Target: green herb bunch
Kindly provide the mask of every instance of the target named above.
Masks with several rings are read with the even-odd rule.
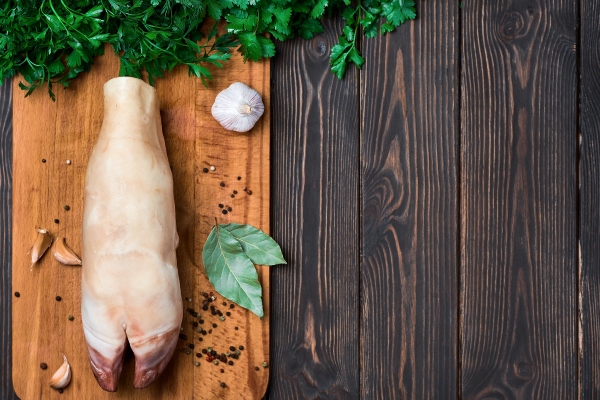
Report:
[[[354,5],[348,0],[4,0],[0,7],[0,81],[21,72],[26,83],[19,84],[29,94],[36,88],[48,83],[48,92],[52,98],[52,84],[58,83],[65,86],[80,73],[90,70],[94,57],[103,53],[104,43],[109,43],[120,58],[120,75],[140,77],[143,71],[147,72],[150,83],[178,65],[187,65],[190,73],[204,80],[212,78],[206,64],[220,66],[231,57],[231,51],[237,48],[246,60],[257,60],[275,55],[274,39],[282,41],[298,36],[308,40],[324,30],[320,21],[325,14],[341,12],[346,24],[338,42],[331,50],[331,69],[341,79],[349,63],[354,63],[360,68],[364,62],[357,45],[357,40],[361,34],[370,37],[392,31],[403,22],[416,16],[413,0],[359,0]],[[217,29],[218,21],[225,21],[226,33],[220,34]]]

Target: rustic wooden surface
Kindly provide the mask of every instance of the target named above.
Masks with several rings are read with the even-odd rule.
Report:
[[[587,0],[580,2],[581,11],[580,32],[580,91],[580,137],[581,149],[580,172],[580,258],[579,262],[580,274],[579,286],[581,295],[580,335],[582,339],[580,345],[581,386],[580,393],[582,400],[600,399],[600,349],[598,345],[600,336],[600,128],[600,3]]]
[[[463,398],[576,399],[578,386],[577,265],[577,56],[576,49],[578,16],[577,3],[569,0],[523,2],[464,2],[462,26],[461,171],[460,228],[461,264],[461,372],[461,390]]]
[[[80,268],[62,266],[48,252],[30,272],[28,253],[36,234],[35,227],[47,228],[55,237],[65,236],[69,245],[80,254],[81,221],[84,177],[88,158],[102,123],[103,111],[102,84],[118,73],[118,60],[110,50],[98,59],[92,72],[77,80],[69,90],[58,88],[56,102],[52,103],[43,90],[25,99],[14,82],[13,183],[12,290],[21,294],[13,299],[12,319],[13,383],[18,397],[29,399],[62,397],[46,383],[66,353],[74,373],[72,382],[64,392],[72,398],[169,398],[222,399],[263,398],[268,383],[268,370],[254,368],[269,360],[269,268],[258,267],[263,288],[265,315],[262,320],[242,308],[226,309],[221,303],[225,300],[216,292],[215,307],[232,313],[224,322],[202,310],[202,292],[214,291],[203,270],[201,259],[202,247],[215,221],[249,223],[269,232],[270,119],[268,110],[251,132],[244,134],[227,132],[212,117],[210,109],[217,93],[238,80],[248,82],[262,94],[265,105],[269,111],[269,63],[244,63],[237,55],[227,70],[214,71],[215,83],[205,90],[198,80],[189,78],[186,69],[180,68],[155,86],[160,100],[163,130],[173,173],[180,244],[177,250],[179,274],[184,306],[200,312],[207,335],[195,332],[192,322],[199,319],[185,312],[182,333],[188,338],[180,341],[171,365],[152,386],[143,391],[133,389],[133,357],[126,361],[118,392],[113,394],[102,391],[91,373],[80,319]],[[232,345],[236,347],[243,345],[245,349],[233,365],[215,365],[204,360],[204,355],[196,356],[203,348],[212,347],[220,353],[226,353]],[[233,210],[224,216],[219,206],[220,202]],[[191,355],[184,352],[190,342],[196,347]],[[39,369],[42,362],[48,363],[48,370]],[[66,318],[69,314],[76,318],[72,323]],[[205,174],[203,168],[217,167]],[[58,294],[63,299],[59,302],[54,299]],[[200,360],[200,368],[193,364]]]
[[[363,45],[367,61],[361,77],[361,107],[362,147],[361,151],[362,255],[361,282],[361,399],[412,399],[443,398],[456,392],[457,369],[447,367],[457,363],[457,274],[457,169],[456,146],[458,123],[458,71],[457,67],[458,1],[442,2],[420,2],[418,24],[406,24],[397,33],[408,40],[399,40],[390,34],[381,40],[364,40]]]
[[[329,51],[343,25],[339,19],[326,24],[326,32],[310,41],[296,40],[279,45],[277,56],[273,61],[273,183],[272,214],[274,238],[281,244],[289,265],[272,271],[273,311],[272,343],[274,348],[269,399],[324,398],[351,399],[359,397],[359,297],[360,235],[358,195],[359,183],[359,117],[356,69],[350,69],[342,82],[329,72]]]
[[[278,43],[272,69],[271,229],[290,264],[271,270],[271,359],[268,399],[315,398],[437,398],[594,399],[600,397],[599,329],[600,275],[598,192],[600,67],[600,7],[591,0],[507,1],[492,2],[418,2],[419,18],[384,38],[364,40],[361,44],[368,62],[359,74],[352,67],[342,82],[327,73],[328,56],[342,22],[327,19],[325,32],[312,40]],[[3,102],[1,164],[3,248],[2,285],[10,287],[10,178],[10,111],[10,88],[2,87]],[[2,359],[0,397],[10,399],[10,299],[2,290]],[[180,166],[181,179],[191,173],[189,166]],[[162,117],[176,124],[180,116]],[[582,136],[580,157],[578,143],[579,128]]]

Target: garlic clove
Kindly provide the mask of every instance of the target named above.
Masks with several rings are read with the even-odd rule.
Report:
[[[66,239],[63,237],[59,237],[55,242],[53,249],[53,254],[56,259],[61,263],[67,265],[82,265],[82,261],[76,254],[73,250],[66,245]]]
[[[71,379],[71,368],[69,364],[65,355],[63,354],[64,361],[60,368],[56,370],[52,377],[50,381],[50,386],[54,389],[61,389],[66,387],[70,383]]]
[[[31,257],[31,267],[43,256],[46,251],[51,245],[52,241],[52,237],[49,232],[45,229],[37,229],[38,233],[35,241],[30,251]]]
[[[264,106],[260,94],[255,90],[240,82],[235,82],[226,89],[220,92],[217,96],[211,110],[213,117],[226,129],[239,132],[247,132],[252,128],[264,112]]]

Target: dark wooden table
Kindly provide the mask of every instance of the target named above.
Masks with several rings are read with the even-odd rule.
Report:
[[[327,20],[325,33],[312,40],[281,43],[272,65],[272,234],[282,246],[289,265],[272,269],[272,308],[270,385],[268,399],[424,399],[429,398],[600,399],[600,56],[600,1],[547,0],[451,1],[418,0],[419,19],[382,38],[363,40],[361,46],[367,61],[361,73],[351,67],[342,82],[328,72],[329,52],[342,25],[340,19]],[[1,355],[0,398],[14,399],[11,381],[11,86],[0,87],[0,255],[2,259],[0,311]]]

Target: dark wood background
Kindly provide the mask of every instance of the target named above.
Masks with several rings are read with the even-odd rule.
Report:
[[[272,64],[272,234],[282,246],[289,265],[272,270],[271,359],[268,399],[450,399],[600,399],[600,105],[600,3],[590,0],[417,1],[417,19],[384,38],[362,40],[361,47],[367,61],[362,73],[351,67],[341,82],[328,72],[329,53],[343,24],[340,19],[327,19],[325,33],[309,41],[297,40],[278,44]],[[11,310],[11,86],[0,86],[0,254],[2,258],[0,312],[1,356],[0,399],[13,399],[10,364]]]

